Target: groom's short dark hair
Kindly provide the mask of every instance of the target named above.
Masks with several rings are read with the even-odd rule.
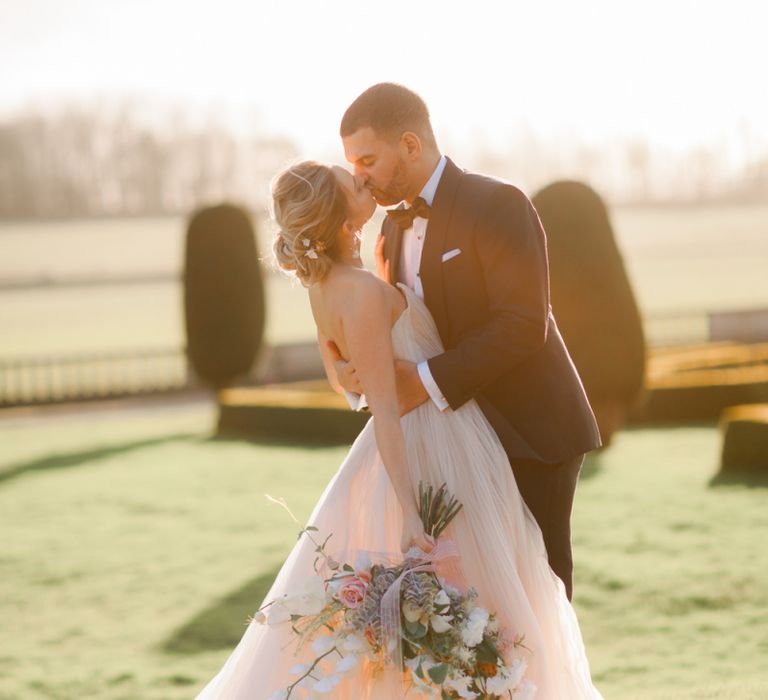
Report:
[[[342,138],[353,134],[361,128],[370,127],[378,134],[393,139],[398,139],[406,131],[413,131],[433,145],[435,140],[426,103],[418,94],[400,84],[392,83],[379,83],[369,88],[359,95],[346,111],[341,121],[340,134]]]

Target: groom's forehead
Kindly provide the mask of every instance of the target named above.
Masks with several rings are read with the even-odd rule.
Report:
[[[355,162],[379,153],[383,149],[387,147],[387,142],[383,139],[374,131],[372,127],[363,127],[351,134],[342,138],[346,158],[351,162]]]

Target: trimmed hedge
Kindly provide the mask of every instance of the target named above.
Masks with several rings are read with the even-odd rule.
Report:
[[[655,349],[650,357],[646,383],[647,389],[646,402],[633,414],[633,422],[654,423],[678,423],[692,421],[717,421],[722,411],[730,406],[768,402],[768,344],[745,344],[721,343],[675,348]]]
[[[217,389],[231,385],[240,377],[248,374],[255,361],[262,343],[265,323],[264,285],[260,268],[254,231],[248,214],[241,208],[226,204],[199,210],[191,218],[187,230],[183,277],[185,321],[188,359],[196,374],[206,383]]]
[[[317,381],[262,386],[264,387],[227,389],[219,392],[219,415],[216,436],[250,439],[265,442],[275,442],[302,445],[322,445],[351,444],[371,417],[369,412],[352,412],[345,399],[331,391],[326,381]]]
[[[551,303],[558,326],[580,375],[597,418],[604,441],[608,443],[610,436],[623,422],[628,411],[637,399],[643,386],[646,358],[645,341],[640,314],[611,225],[606,207],[597,193],[585,184],[573,181],[560,181],[547,186],[532,198],[547,235],[550,273]]]
[[[768,404],[735,406],[723,411],[720,427],[723,438],[721,458],[721,472],[759,472],[768,475]]]

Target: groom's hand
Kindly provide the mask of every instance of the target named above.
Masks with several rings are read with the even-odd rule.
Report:
[[[390,261],[384,258],[384,249],[385,237],[380,234],[376,242],[374,254],[377,273],[378,277],[390,285],[391,283]]]
[[[364,392],[361,384],[357,376],[354,366],[343,358],[336,343],[331,340],[327,340],[326,345],[331,354],[338,381],[342,388],[349,392],[356,394],[363,394]]]
[[[399,408],[401,416],[411,411],[429,399],[429,395],[422,382],[415,363],[402,360],[396,360],[395,367],[398,397]]]
[[[395,370],[400,416],[406,414],[429,399],[429,395],[423,385],[415,363],[402,360],[395,360]],[[359,380],[354,366],[343,358],[335,341],[328,340],[326,344],[332,358],[339,383],[345,390],[357,394],[363,394],[364,390]]]

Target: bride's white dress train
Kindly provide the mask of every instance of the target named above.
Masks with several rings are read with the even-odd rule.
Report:
[[[578,623],[563,586],[549,566],[540,529],[520,496],[506,453],[476,402],[472,399],[457,410],[441,412],[430,400],[400,419],[408,451],[411,484],[416,498],[420,479],[438,486],[443,481],[464,507],[443,534],[454,541],[460,553],[461,576],[479,592],[478,603],[497,613],[501,627],[511,634],[525,634],[525,645],[529,648],[527,677],[537,686],[536,700],[601,699],[593,685]],[[324,490],[309,520],[322,538],[333,532],[327,551],[343,562],[358,550],[399,553],[402,520],[399,503],[378,452],[371,418],[355,441],[342,465]],[[298,677],[288,671],[296,664],[311,661],[315,656],[308,644],[297,657],[290,625],[271,626],[252,622],[219,672],[198,695],[196,700],[266,700],[275,689],[285,688]],[[409,304],[392,328],[393,349],[397,358],[418,362],[444,351],[434,322],[422,300],[406,286],[400,284]],[[313,573],[314,545],[303,535],[286,560],[264,601],[295,591]],[[369,677],[349,674],[328,696],[337,700],[391,700],[403,694],[391,677]],[[412,690],[407,698],[424,697]],[[253,601],[255,611],[262,601]]]

